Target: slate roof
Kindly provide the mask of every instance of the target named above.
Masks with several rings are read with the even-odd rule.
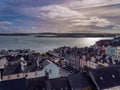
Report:
[[[5,81],[0,82],[0,90],[26,90],[26,81],[23,77],[22,79],[18,79]]]
[[[36,69],[34,65],[29,65],[25,68],[27,68],[26,72],[34,72]]]
[[[110,67],[102,68],[91,70],[90,71],[90,75],[95,84],[98,89],[98,90],[105,89],[118,86],[120,85],[120,66],[114,66]]]
[[[93,86],[93,82],[91,80],[85,73],[80,72],[76,74],[72,74],[68,76],[68,79],[72,89],[75,90],[81,89],[80,90],[84,88],[91,87]]]
[[[26,61],[29,61],[29,55],[25,55],[23,56]]]
[[[27,79],[26,81],[26,85],[27,89],[25,90],[46,90],[46,87],[45,82],[46,78],[44,77],[39,77],[41,78],[37,78]],[[22,90],[22,89],[21,88],[21,90]]]
[[[21,55],[17,55],[16,57],[14,56],[9,56],[11,55],[7,56],[6,55],[6,59],[9,61],[16,61],[20,59],[21,57]]]
[[[21,72],[21,68],[19,62],[18,64],[10,65],[8,65],[5,69],[3,73],[3,75],[7,75],[16,74]]]
[[[50,64],[51,62],[47,60],[44,60],[39,64],[44,67]]]
[[[70,84],[69,83],[67,77],[60,77],[62,78],[57,78],[51,79],[46,81],[47,89],[48,90],[71,90]]]

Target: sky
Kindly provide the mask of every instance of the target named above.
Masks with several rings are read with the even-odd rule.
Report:
[[[120,0],[0,0],[0,33],[32,33],[51,32],[72,33],[120,33]]]

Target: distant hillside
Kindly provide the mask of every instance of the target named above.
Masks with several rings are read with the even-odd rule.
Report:
[[[104,33],[8,33],[10,34],[5,33],[1,33],[0,36],[29,36],[42,37],[115,37],[116,35],[120,35],[120,34],[112,34],[108,33],[110,34]]]

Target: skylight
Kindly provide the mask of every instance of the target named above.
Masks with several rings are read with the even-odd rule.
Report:
[[[100,80],[103,80],[103,77],[100,77]]]
[[[115,75],[112,75],[113,78],[115,78]]]

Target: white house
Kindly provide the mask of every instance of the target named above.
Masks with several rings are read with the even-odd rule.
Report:
[[[44,60],[44,61],[40,63],[40,67],[41,65],[43,67],[42,71],[46,72],[44,73],[47,74],[49,79],[56,78],[60,77],[59,76],[59,67],[52,62],[48,60]]]
[[[47,76],[49,78],[47,79],[58,78],[59,76],[59,67],[56,66],[58,65],[56,65],[50,61],[49,60],[45,60],[41,62],[39,62],[39,66],[41,69],[31,72],[24,72],[25,68],[24,66],[26,66],[27,67],[25,63],[23,58],[19,59],[21,60],[20,65],[21,63],[21,68],[23,72],[14,74],[6,75],[2,76],[2,80],[4,80],[2,81],[15,79],[22,78],[26,78],[27,79],[34,78]]]
[[[26,76],[27,79],[31,78],[42,77],[46,76],[50,79],[54,78],[58,78],[59,76],[59,67],[55,64],[49,60],[45,60],[41,62],[40,60],[40,63],[38,59],[37,62],[37,67],[40,67],[41,69],[42,70],[33,71],[35,72],[30,72],[26,73],[27,77]]]
[[[0,69],[4,69],[5,68],[5,64],[6,66],[8,62],[6,58],[5,57],[1,59],[0,60]]]

